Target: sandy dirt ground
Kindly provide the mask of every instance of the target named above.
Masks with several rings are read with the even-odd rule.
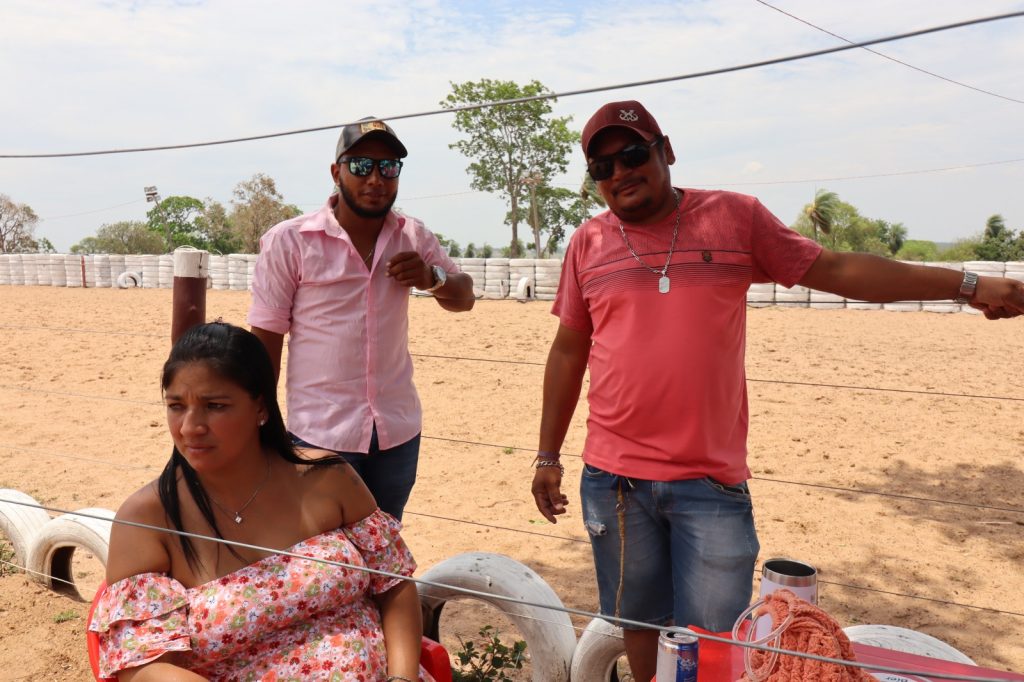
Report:
[[[797,557],[820,567],[822,605],[843,624],[886,623],[920,630],[952,644],[982,665],[1024,672],[1024,512],[1024,467],[1024,371],[1020,368],[1024,321],[990,323],[978,316],[807,309],[750,309],[747,360],[751,409],[750,460],[762,557]],[[590,553],[579,513],[579,457],[566,457],[570,511],[556,527],[542,521],[528,492],[539,416],[542,367],[556,324],[547,304],[481,301],[470,314],[445,314],[429,299],[411,300],[411,348],[425,415],[419,479],[408,507],[404,533],[423,570],[461,552],[488,551],[509,555],[538,571],[568,606],[593,611],[597,605]],[[116,508],[129,493],[155,477],[170,448],[158,387],[158,373],[169,347],[171,292],[164,290],[92,290],[34,287],[1,287],[0,303],[0,488],[14,488],[58,509]],[[87,603],[44,588],[25,575],[0,564],[0,680],[90,680],[83,636]],[[207,315],[242,324],[249,299],[247,292],[210,291]],[[469,634],[498,617],[484,610],[447,611],[441,626]],[[82,593],[91,596],[100,568],[96,558],[75,556],[74,572]],[[575,455],[582,450],[586,409],[582,400],[564,450]],[[847,489],[883,492],[891,496],[855,493]]]

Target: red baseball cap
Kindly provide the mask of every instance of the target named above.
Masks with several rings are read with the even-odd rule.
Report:
[[[662,136],[662,131],[655,120],[642,104],[633,100],[627,101],[611,102],[604,105],[591,117],[584,127],[581,138],[582,146],[585,156],[589,156],[589,148],[592,138],[599,132],[610,127],[623,127],[628,128],[636,132],[646,141]]]

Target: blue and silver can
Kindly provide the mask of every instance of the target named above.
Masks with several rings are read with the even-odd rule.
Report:
[[[656,666],[656,682],[696,682],[698,673],[698,640],[695,636],[673,631],[663,631],[659,637],[659,645]]]

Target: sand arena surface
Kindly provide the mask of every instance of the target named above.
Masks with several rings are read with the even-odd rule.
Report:
[[[950,643],[984,665],[1024,672],[1024,513],[845,492],[782,481],[871,490],[973,505],[1024,509],[1024,374],[1019,363],[1024,321],[988,322],[976,316],[886,312],[763,309],[749,311],[748,368],[751,415],[750,460],[762,557],[793,556],[820,567],[821,605],[843,624],[888,623],[921,630]],[[494,551],[512,556],[539,571],[568,606],[595,611],[597,603],[589,549],[578,511],[579,458],[566,457],[570,511],[556,527],[543,522],[528,492],[539,416],[542,365],[557,324],[547,304],[480,301],[470,314],[445,314],[429,299],[411,300],[411,348],[425,413],[419,480],[409,504],[404,533],[423,571],[444,558],[466,551]],[[171,293],[165,290],[95,290],[3,286],[0,290],[0,487],[22,490],[47,505],[68,509],[117,506],[131,492],[156,476],[170,449],[158,387],[159,370],[169,348]],[[0,583],[0,680],[90,680],[83,635],[87,604],[51,592],[4,568]],[[248,292],[210,291],[207,316],[244,324]],[[821,383],[1015,398],[1003,400],[835,388]],[[564,452],[581,452],[586,409],[581,400]],[[87,592],[97,577],[97,562],[81,557],[74,566]],[[467,635],[496,618],[481,610],[457,626]],[[451,359],[437,356],[490,359],[502,362]]]

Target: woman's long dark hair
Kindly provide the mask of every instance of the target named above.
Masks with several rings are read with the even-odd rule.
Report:
[[[242,388],[255,400],[261,399],[267,412],[266,422],[259,430],[259,442],[263,449],[275,453],[290,463],[317,466],[335,465],[345,461],[343,457],[336,455],[314,460],[302,459],[296,452],[286,428],[278,402],[275,375],[270,358],[261,341],[253,334],[239,327],[223,322],[214,322],[193,327],[184,333],[174,345],[162,371],[161,388],[165,392],[180,369],[188,364],[201,363],[211,371]],[[169,459],[158,480],[159,498],[169,520],[178,531],[184,531],[178,487],[178,469],[204,518],[212,528],[218,538],[222,538],[208,494],[203,487],[196,472],[175,446]],[[178,536],[187,563],[195,570],[202,564],[189,537]],[[227,546],[230,552],[241,559],[233,547]]]

